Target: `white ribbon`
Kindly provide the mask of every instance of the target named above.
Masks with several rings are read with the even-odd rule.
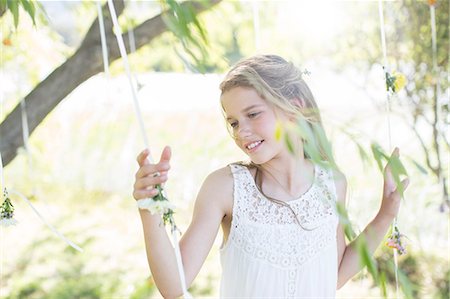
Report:
[[[382,1],[378,0],[379,15],[380,23],[380,30],[382,47],[383,55],[384,66],[383,71],[384,71],[383,75],[383,79],[386,80],[387,64],[387,52],[385,32],[383,10]],[[389,149],[393,148],[392,147],[391,133],[390,114],[390,94],[388,90],[386,93],[387,100],[386,103],[386,109],[388,129],[388,137]],[[399,299],[400,297],[399,292],[398,269],[398,256],[397,251],[394,247],[393,251],[395,272],[396,292],[396,298]],[[392,230],[394,231],[397,226],[397,217],[395,217],[392,223]]]
[[[28,204],[39,218],[40,218],[43,223],[47,225],[57,236],[68,244],[68,245],[81,252],[83,252],[83,250],[78,246],[67,238],[55,228],[45,220],[45,219],[37,210],[27,198],[23,195],[17,191],[13,190],[9,190],[9,193],[14,194],[15,194],[28,203]],[[5,189],[3,171],[3,165],[1,153],[0,154],[0,174],[2,193]]]
[[[149,143],[146,134],[142,115],[137,97],[137,95],[133,81],[131,72],[125,47],[121,31],[116,13],[113,2],[112,0],[107,0],[113,23],[114,28],[114,32],[116,36],[121,56],[123,63],[130,87],[132,93],[132,97],[134,101],[134,105],[136,114],[137,115],[142,135],[146,148],[149,148]],[[185,276],[183,268],[179,245],[176,234],[177,232],[176,230],[172,229],[173,244],[175,253],[179,276],[183,293],[183,297],[187,299],[193,297],[187,292]],[[154,163],[150,154],[148,157],[150,163]]]
[[[70,246],[80,252],[83,252],[83,249],[81,248],[66,237],[54,227],[49,223],[46,220],[37,210],[27,198],[22,194],[17,191],[13,190],[9,190],[10,195],[11,194],[15,194],[25,201],[32,209],[35,213],[46,226],[55,234]]]
[[[102,10],[101,5],[99,1],[96,1],[97,8],[98,14],[99,26],[101,39],[102,51],[103,61],[104,67],[104,71],[107,77],[109,77],[109,68],[108,55],[108,51],[106,41],[106,36],[104,22]]]

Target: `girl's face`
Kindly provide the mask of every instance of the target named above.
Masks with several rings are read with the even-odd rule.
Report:
[[[246,153],[255,164],[262,164],[274,158],[280,151],[285,150],[283,143],[275,139],[275,130],[277,121],[286,121],[287,119],[284,113],[276,113],[274,108],[263,99],[258,94],[253,88],[235,87],[223,94],[221,98],[221,103],[225,113],[227,122],[231,128],[234,139],[239,148]]]

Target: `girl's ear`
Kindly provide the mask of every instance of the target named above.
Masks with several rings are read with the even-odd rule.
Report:
[[[295,98],[291,99],[292,104],[297,107],[301,109],[304,108],[305,108],[306,105],[304,100],[301,98]]]

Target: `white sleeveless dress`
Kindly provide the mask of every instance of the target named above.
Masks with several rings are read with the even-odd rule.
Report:
[[[337,246],[336,233],[338,222],[338,217],[335,209],[336,193],[332,172],[316,165],[313,185],[299,198],[288,202],[297,215],[301,226],[289,208],[268,200],[260,193],[248,168],[242,165],[230,164],[234,179],[234,201],[230,233],[227,241],[220,250],[222,270],[220,293],[222,298],[334,298],[337,284]]]

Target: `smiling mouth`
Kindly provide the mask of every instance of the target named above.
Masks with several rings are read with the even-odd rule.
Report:
[[[265,140],[258,140],[260,141],[256,141],[252,143],[251,143],[248,145],[246,147],[247,150],[251,150],[253,149],[262,143]]]

